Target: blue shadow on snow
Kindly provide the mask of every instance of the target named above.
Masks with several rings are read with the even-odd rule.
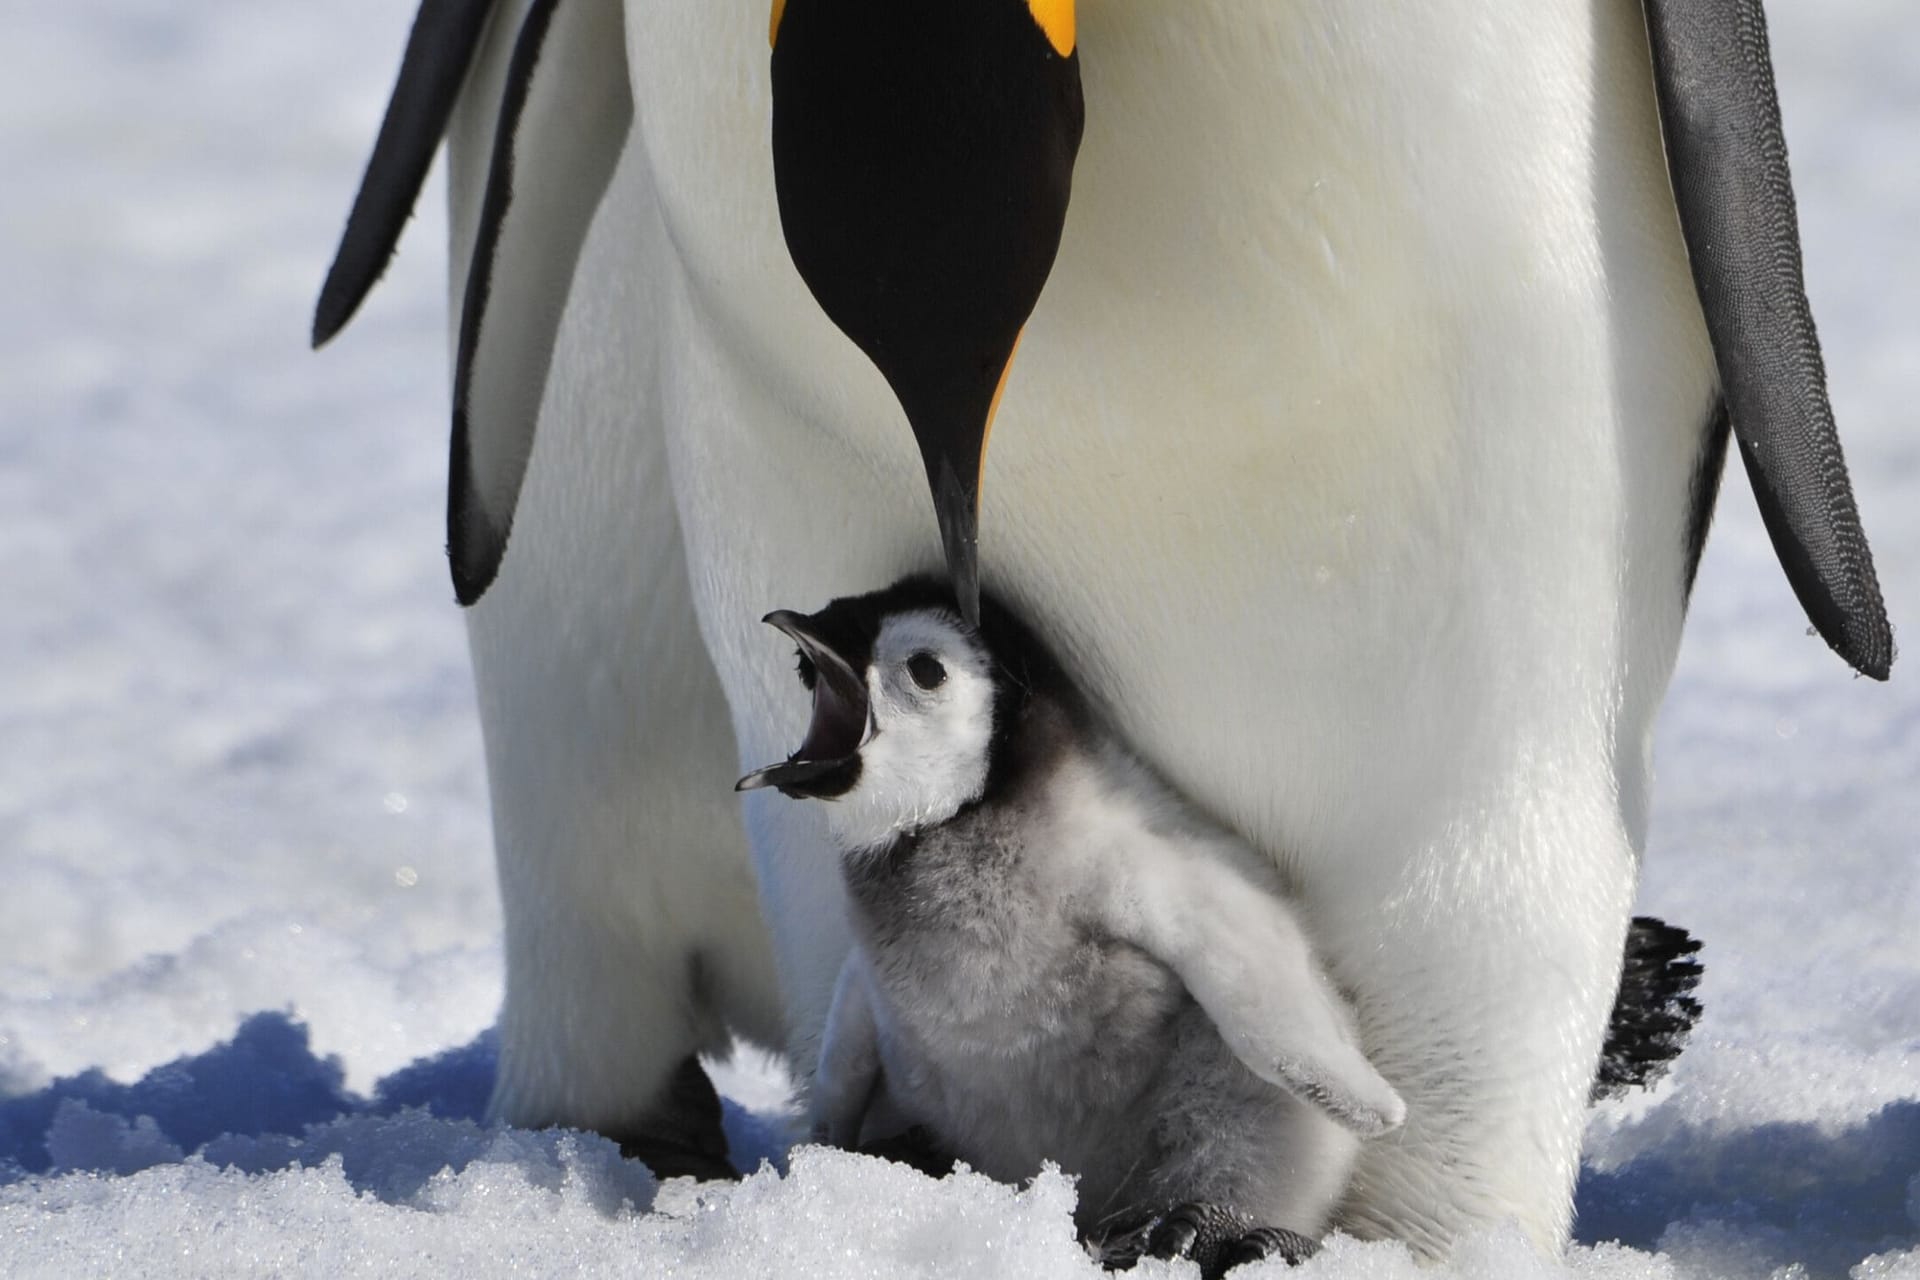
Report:
[[[156,1068],[133,1084],[118,1084],[96,1069],[55,1081],[43,1090],[0,1101],[0,1186],[36,1175],[86,1171],[125,1175],[197,1153],[209,1163],[250,1173],[318,1165],[338,1155],[349,1183],[391,1202],[407,1201],[444,1167],[459,1171],[483,1156],[512,1160],[543,1180],[565,1160],[558,1153],[567,1136],[558,1130],[535,1133],[484,1126],[484,1113],[497,1068],[497,1035],[490,1029],[468,1044],[412,1063],[378,1081],[371,1098],[348,1092],[339,1060],[314,1055],[306,1026],[283,1013],[263,1011],[245,1019],[229,1042]],[[642,1167],[620,1159],[613,1145],[594,1135],[578,1136],[611,1210],[622,1201],[650,1202],[651,1181]],[[777,1120],[750,1115],[729,1100],[724,1119],[735,1158],[751,1170],[764,1158],[783,1168],[786,1140]]]
[[[1813,1275],[1844,1275],[1866,1255],[1920,1246],[1920,1100],[1890,1103],[1859,1124],[1831,1134],[1807,1123],[1770,1123],[1732,1132],[1710,1132],[1680,1124],[1653,1148],[1615,1171],[1584,1170],[1576,1193],[1576,1238],[1584,1243],[1617,1241],[1641,1250],[1656,1250],[1667,1227],[1678,1218],[1726,1224],[1758,1244],[1776,1243],[1782,1255],[1805,1264]]]

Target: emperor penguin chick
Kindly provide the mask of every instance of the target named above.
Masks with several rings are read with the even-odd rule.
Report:
[[[1058,663],[1004,607],[984,600],[978,630],[965,624],[944,585],[913,578],[874,594],[837,600],[811,616],[781,610],[766,618],[799,645],[799,677],[812,693],[811,727],[794,755],[739,782],[823,801],[849,895],[855,944],[838,979],[812,1098],[818,1137],[853,1146],[879,1093],[956,1157],[997,1179],[1024,1179],[1050,1160],[1079,1178],[1079,1227],[1097,1240],[1126,1233],[1136,1248],[1195,1256],[1208,1271],[1275,1251],[1303,1256],[1343,1193],[1360,1140],[1398,1126],[1405,1104],[1358,1048],[1351,1012],[1318,963],[1270,862],[1176,796],[1095,719]]]

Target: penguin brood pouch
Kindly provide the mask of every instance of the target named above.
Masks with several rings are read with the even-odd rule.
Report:
[[[1398,1126],[1405,1104],[1360,1051],[1351,1012],[1318,963],[1270,862],[1177,796],[1096,721],[1055,659],[1003,606],[984,600],[978,629],[965,624],[946,586],[912,578],[874,594],[837,600],[810,616],[781,610],[766,618],[795,642],[813,713],[803,742],[788,760],[748,775],[738,785],[824,801],[849,898],[856,943],[839,977],[813,1094],[817,1137],[853,1147],[879,1094],[947,1152],[991,1177],[1021,1180],[1050,1160],[1079,1178],[1078,1225],[1116,1261],[1140,1253],[1193,1256],[1209,1271],[1272,1253],[1304,1257],[1343,1193],[1360,1141]]]

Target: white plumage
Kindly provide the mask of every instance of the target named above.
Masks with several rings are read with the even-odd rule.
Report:
[[[1405,1128],[1363,1152],[1339,1223],[1438,1250],[1466,1225],[1510,1217],[1549,1247],[1565,1240],[1586,1094],[1617,972],[1646,818],[1649,734],[1682,623],[1689,492],[1715,379],[1663,164],[1640,9],[1628,0],[1406,7],[1085,0],[1079,22],[1090,110],[1064,246],[1009,383],[986,472],[983,579],[1041,626],[1123,734],[1153,766],[1274,861],[1296,893],[1332,977],[1352,997],[1362,1046],[1409,1104]],[[812,304],[782,247],[768,160],[764,14],[753,6],[628,0],[624,33],[634,129],[574,276],[506,566],[471,618],[508,920],[509,979],[498,1112],[511,1119],[633,1120],[682,1054],[720,1042],[723,1023],[787,1040],[808,1075],[849,936],[828,840],[813,807],[750,798],[743,831],[725,782],[795,739],[790,677],[753,622],[767,602],[848,595],[938,562],[914,445],[883,382]],[[455,247],[473,237],[492,98],[464,101],[452,135]],[[474,83],[496,82],[514,22],[498,14]],[[751,926],[756,878],[770,945]]]

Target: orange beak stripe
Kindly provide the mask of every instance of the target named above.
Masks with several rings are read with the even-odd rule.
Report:
[[[976,494],[980,492],[984,481],[984,469],[993,426],[1024,331],[1016,335],[1015,343],[1004,366],[991,401],[982,435],[978,475],[976,479]]]

